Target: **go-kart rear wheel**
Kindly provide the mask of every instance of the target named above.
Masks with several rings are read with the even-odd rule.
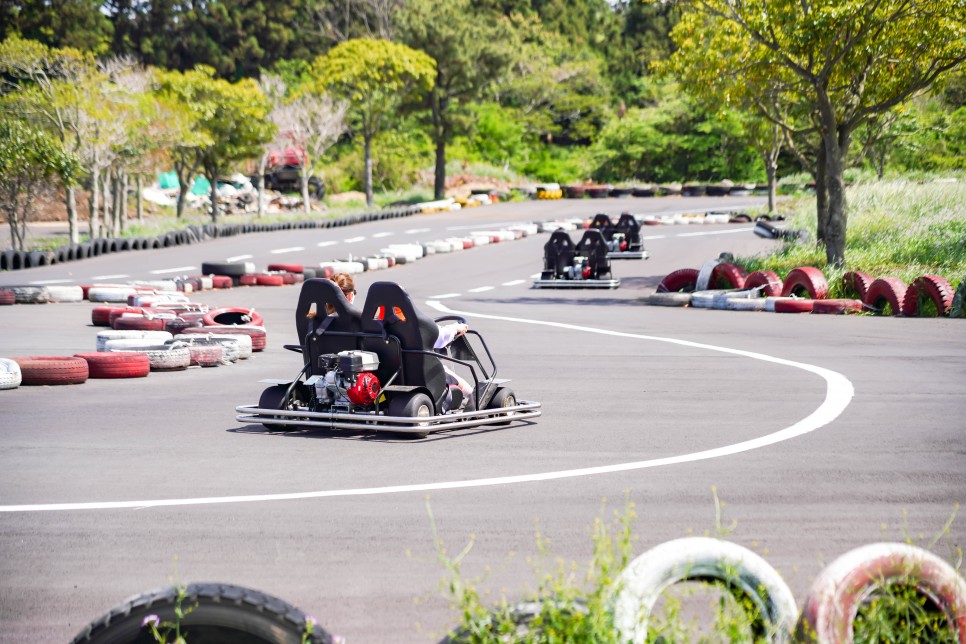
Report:
[[[299,401],[299,384],[293,388],[290,399],[285,396],[289,385],[273,385],[263,391],[259,399],[258,408],[263,409],[268,409],[291,410],[295,401]],[[296,425],[284,424],[267,424],[263,426],[269,431],[292,431],[298,428]]]
[[[405,394],[394,397],[390,402],[387,412],[389,416],[394,416],[414,418],[421,417],[429,417],[434,415],[434,410],[432,402],[428,396],[422,393],[415,392],[413,393]],[[407,435],[416,438],[423,438],[427,436],[429,432],[421,432],[407,433]],[[422,427],[427,424],[421,423],[412,427]]]
[[[494,409],[515,406],[517,403],[514,392],[509,387],[498,387],[487,406],[487,409]],[[495,425],[502,426],[509,425],[511,421],[492,423]]]

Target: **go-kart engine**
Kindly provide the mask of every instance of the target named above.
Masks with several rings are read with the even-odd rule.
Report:
[[[625,233],[615,233],[614,234],[611,240],[607,242],[608,251],[613,252],[622,252],[628,250],[628,244]]]
[[[572,264],[566,267],[566,278],[573,280],[588,279],[591,275],[591,270],[588,258],[581,256],[575,256]]]
[[[378,355],[373,352],[353,350],[320,356],[320,366],[325,373],[315,381],[316,399],[321,406],[368,406],[375,402],[381,388],[381,385],[375,373],[379,365]]]

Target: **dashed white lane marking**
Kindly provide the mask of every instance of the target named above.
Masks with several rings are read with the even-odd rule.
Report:
[[[530,279],[537,279],[541,277],[541,273],[537,273],[530,276]]]
[[[352,237],[344,240],[344,243],[356,243],[364,240],[367,238],[364,236],[359,236],[355,237]]]
[[[415,228],[413,229],[409,229],[405,231],[405,234],[417,234],[425,232],[429,232],[431,230],[428,228]]]
[[[0,513],[23,512],[116,509],[136,509],[159,507],[362,496],[471,488],[555,480],[638,470],[718,458],[765,447],[812,432],[830,423],[844,411],[854,394],[853,384],[840,373],[812,365],[781,359],[764,354],[671,338],[629,333],[562,323],[453,310],[436,301],[428,301],[429,306],[445,314],[459,314],[467,317],[498,320],[638,340],[662,342],[734,355],[799,369],[818,375],[826,381],[826,398],[811,414],[791,426],[761,437],[724,446],[676,456],[593,467],[510,476],[404,485],[288,493],[173,499],[77,503],[10,505],[0,506]]]
[[[285,254],[287,253],[303,251],[305,247],[298,246],[300,247],[293,247],[270,250],[270,254],[274,255],[279,254]]]
[[[642,240],[646,240],[663,239],[667,237],[666,235],[650,235],[646,236],[642,236],[641,238]]]
[[[713,231],[706,231],[690,233],[681,233],[676,235],[676,237],[691,237],[702,236],[719,235],[739,233],[745,233],[749,231],[753,231],[753,228],[749,228],[745,227],[746,228]]]
[[[157,275],[167,274],[174,273],[182,273],[186,271],[191,271],[195,270],[196,266],[188,266],[184,267],[181,267],[165,269],[160,269],[149,271],[150,274]]]
[[[326,247],[334,245],[335,245],[339,242],[333,241],[322,241],[324,242],[320,242],[316,245],[319,247]]]
[[[481,286],[483,287],[472,288],[474,289],[469,289],[468,292],[472,293],[476,293],[485,292],[491,290],[495,289],[494,288],[493,286]]]
[[[242,255],[226,258],[226,262],[235,262],[253,258],[253,255],[249,254]]]
[[[461,293],[447,293],[444,294],[432,296],[433,301],[434,300],[449,299],[457,297],[460,297]]]
[[[76,280],[70,279],[52,279],[50,280],[37,280],[29,282],[32,285],[49,285],[67,283],[72,283]]]
[[[395,234],[392,232],[379,232],[381,233],[376,233],[371,236],[374,238],[382,238],[392,236]]]
[[[525,283],[525,280],[514,280],[500,284],[503,286],[513,286]]]
[[[106,275],[94,276],[90,279],[95,280],[121,279],[131,277],[127,274],[114,274],[112,275]]]

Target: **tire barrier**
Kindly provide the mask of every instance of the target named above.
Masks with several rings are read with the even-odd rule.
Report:
[[[299,609],[282,600],[259,591],[239,586],[214,583],[192,583],[182,589],[166,588],[132,596],[87,625],[74,638],[70,644],[100,644],[154,640],[145,623],[178,623],[183,630],[205,641],[236,641],[284,644],[334,644],[341,639],[335,638]]]
[[[139,330],[105,330],[97,333],[95,350],[99,352],[104,352],[109,351],[108,343],[112,341],[123,340],[135,340],[143,343],[162,343],[173,338],[171,332],[161,331]]]
[[[5,289],[0,289],[0,305],[12,305],[16,303],[16,295],[13,290]]]
[[[0,390],[11,389],[19,387],[22,381],[22,374],[20,366],[15,360],[4,358],[0,358]]]
[[[665,293],[682,292],[689,293],[695,291],[699,272],[698,269],[685,268],[677,270],[670,273],[661,281],[657,288],[657,293]]]
[[[263,351],[266,345],[266,332],[263,326],[255,326],[238,325],[234,326],[224,326],[210,327],[190,328],[184,329],[182,333],[187,334],[211,334],[216,337],[221,335],[234,336],[238,335],[250,337],[251,351],[256,352]]]
[[[853,625],[860,607],[875,591],[894,585],[913,587],[942,612],[957,642],[966,642],[966,582],[953,567],[935,555],[918,547],[897,543],[876,543],[857,548],[842,555],[826,567],[814,581],[803,605],[796,631],[797,637],[802,641],[835,642],[853,642]]]
[[[247,325],[264,326],[264,318],[253,308],[249,309],[237,307],[224,307],[211,310],[203,315],[202,320],[204,325],[210,327],[240,325]]]
[[[906,316],[937,316],[941,317],[948,316],[952,305],[953,295],[952,287],[945,278],[934,275],[924,275],[915,279],[906,290],[902,303],[902,313]]]
[[[190,366],[191,354],[189,348],[182,344],[159,344],[149,343],[142,340],[111,340],[106,343],[107,352],[135,352],[144,354],[148,357],[151,371],[177,371],[186,369]]]
[[[949,315],[952,318],[962,318],[966,317],[966,276],[960,280],[960,282],[954,294]]]
[[[216,347],[220,350],[218,360],[224,364],[234,363],[241,358],[241,349],[240,338],[248,336],[227,337],[229,336],[212,337],[200,335],[178,334],[173,339],[165,341],[166,344],[180,342],[188,346],[192,353],[193,362],[196,356],[195,347]],[[249,346],[247,358],[251,354]]]
[[[861,313],[863,310],[863,304],[861,300],[841,298],[833,299],[817,300],[813,302],[812,313],[817,314],[844,314]]]
[[[866,273],[854,271],[845,272],[842,278],[842,288],[844,296],[864,301],[869,288],[874,280],[872,276]]]
[[[740,289],[745,288],[748,275],[744,268],[738,265],[728,262],[723,262],[716,265],[712,270],[709,284],[709,288],[714,289]]]
[[[647,621],[662,592],[674,584],[690,581],[719,582],[735,599],[754,605],[756,616],[753,625],[756,640],[764,638],[774,642],[789,642],[798,614],[797,607],[790,589],[774,569],[763,559],[752,551],[733,543],[704,537],[691,537],[666,542],[649,550],[631,562],[620,575],[614,605],[614,622],[621,642],[644,643],[647,639]]]
[[[793,297],[782,297],[774,300],[773,311],[777,313],[811,313],[816,300],[808,299],[804,299]]]
[[[20,270],[44,266],[67,261],[76,261],[111,253],[164,248],[191,244],[209,239],[234,236],[251,232],[268,232],[282,230],[327,228],[420,214],[422,210],[418,205],[405,208],[367,213],[363,215],[346,217],[336,220],[328,219],[323,221],[313,220],[272,224],[207,224],[203,226],[189,226],[183,229],[169,232],[150,238],[96,238],[80,244],[68,244],[49,251],[21,251],[7,250],[0,253],[0,271]]]
[[[6,289],[14,293],[15,304],[43,304],[49,302],[49,292],[45,286],[11,286]]]
[[[19,365],[22,377],[21,385],[47,386],[57,385],[82,384],[89,378],[89,372],[87,362],[82,358],[78,358],[71,356],[30,356],[13,358]]]
[[[760,288],[762,296],[769,297],[780,296],[783,285],[782,281],[774,271],[768,270],[754,271],[746,277],[744,284],[745,288]]]

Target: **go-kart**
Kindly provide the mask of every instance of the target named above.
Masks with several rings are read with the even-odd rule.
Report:
[[[610,259],[647,259],[649,255],[642,245],[639,223],[635,217],[627,212],[621,214],[616,224],[605,214],[597,214],[590,224],[590,228],[600,230],[606,242],[608,251],[606,256]]]
[[[294,379],[261,380],[268,385],[255,406],[236,406],[236,421],[262,425],[271,431],[288,431],[307,428],[400,433],[423,438],[429,433],[491,425],[507,425],[541,415],[539,402],[518,401],[505,379],[498,379],[496,365],[481,335],[472,329],[455,339],[444,353],[433,349],[439,332],[438,322],[464,321],[455,315],[432,319],[416,309],[408,293],[399,284],[384,281],[371,284],[362,311],[349,303],[338,286],[330,280],[314,278],[304,281],[296,309],[296,329],[302,344],[284,346],[302,355],[303,367]],[[461,391],[444,372],[444,362],[452,372],[464,375],[474,391],[466,402]]]
[[[580,241],[575,245],[566,231],[559,229],[553,232],[544,247],[544,268],[539,279],[533,282],[533,288],[558,288],[607,289],[618,288],[621,280],[613,278],[608,256],[607,243],[600,230],[591,228],[585,231]]]

